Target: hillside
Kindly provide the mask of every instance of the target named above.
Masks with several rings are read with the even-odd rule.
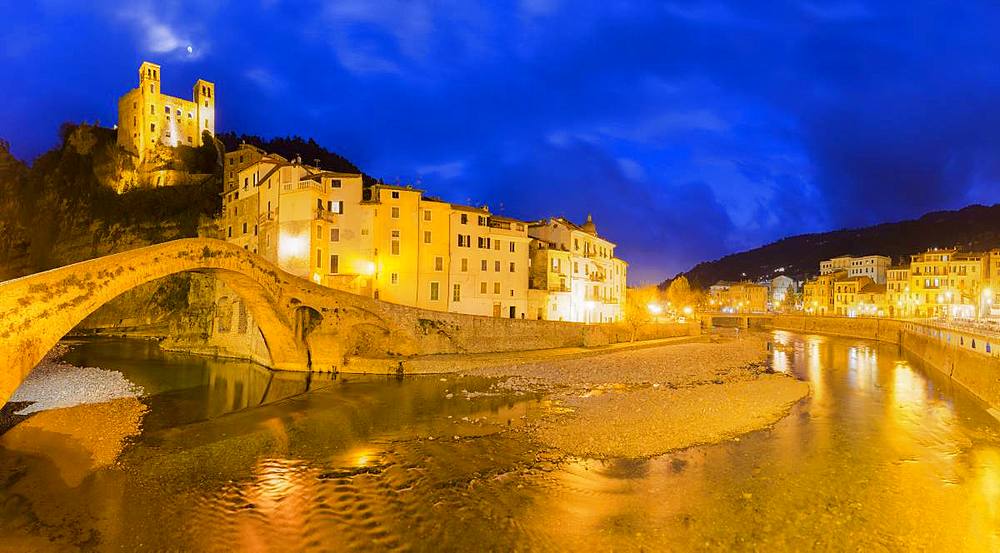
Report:
[[[798,278],[816,274],[820,260],[846,254],[856,255],[879,254],[890,256],[895,263],[927,248],[957,246],[973,250],[986,250],[1000,247],[1000,204],[991,206],[973,205],[960,210],[933,212],[916,219],[855,229],[848,229],[789,237],[756,249],[729,255],[717,260],[700,263],[683,274],[693,286],[704,288],[720,280],[756,279],[775,276],[775,270],[784,266],[784,274]],[[664,288],[669,280],[660,285]]]

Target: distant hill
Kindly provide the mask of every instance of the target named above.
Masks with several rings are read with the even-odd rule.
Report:
[[[948,247],[957,246],[972,250],[987,250],[1000,247],[1000,203],[992,206],[972,205],[956,211],[931,212],[917,219],[853,229],[848,229],[789,237],[761,247],[723,257],[717,260],[700,263],[683,274],[693,286],[705,288],[720,280],[732,280],[770,278],[779,274],[800,278],[817,274],[819,261],[846,254],[857,255],[880,254],[892,257],[894,264],[930,247]],[[664,288],[672,278],[661,284]],[[774,272],[783,267],[784,273]]]

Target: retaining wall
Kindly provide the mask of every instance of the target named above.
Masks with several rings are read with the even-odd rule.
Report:
[[[1000,350],[998,337],[979,332],[973,329],[961,329],[925,322],[880,319],[815,316],[780,315],[773,319],[774,329],[867,339],[897,344],[906,352],[918,358],[927,365],[947,375],[995,409],[1000,408]]]

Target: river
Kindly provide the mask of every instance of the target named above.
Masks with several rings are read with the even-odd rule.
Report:
[[[66,358],[70,363],[117,370],[146,391],[142,397],[33,413],[0,437],[0,550],[340,551],[344,549],[441,551],[518,550],[879,550],[1000,551],[1000,423],[966,392],[891,347],[864,341],[774,332],[773,368],[809,382],[812,394],[773,427],[719,444],[700,446],[649,459],[580,460],[535,442],[527,428],[551,407],[545,397],[495,392],[489,379],[445,375],[404,377],[278,374],[250,365],[161,352],[152,344],[121,341],[92,341],[76,344]]]

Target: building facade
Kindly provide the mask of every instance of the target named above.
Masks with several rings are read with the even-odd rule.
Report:
[[[841,256],[820,262],[820,276],[843,270],[847,271],[849,277],[867,276],[877,283],[884,284],[886,280],[886,272],[891,264],[891,260],[888,256],[877,255],[861,256],[862,257]]]
[[[860,315],[859,304],[859,295],[862,289],[866,286],[873,283],[872,279],[866,276],[848,276],[834,281],[834,314],[844,316],[854,317]]]
[[[532,223],[527,230],[532,239],[531,252],[531,294],[529,311],[533,313],[533,318],[591,323],[613,322],[623,319],[628,264],[615,256],[616,245],[598,234],[593,219],[589,215],[584,225],[577,225],[561,217],[551,218]]]
[[[381,184],[366,186],[360,174],[330,172],[245,145],[226,155],[221,229],[225,239],[274,262],[289,272],[327,286],[389,302],[441,311],[507,318],[536,318],[592,323],[616,321],[622,319],[627,264],[614,256],[614,244],[598,236],[592,222],[579,227],[559,218],[533,224],[491,213],[484,207],[463,206],[431,198],[414,188]]]
[[[841,269],[830,273],[823,274],[816,278],[806,282],[803,287],[803,309],[807,314],[824,315],[831,315],[835,313],[835,282],[848,276],[847,269]]]
[[[144,61],[139,68],[139,86],[123,95],[118,103],[117,143],[127,151],[137,156],[140,162],[145,160],[150,152],[161,146],[174,147],[184,145],[195,147],[202,145],[203,132],[215,135],[215,84],[201,79],[194,83],[191,99],[183,99],[161,93],[160,65]]]
[[[909,281],[910,275],[910,269],[908,265],[905,266],[895,266],[891,267],[887,270],[886,293],[886,309],[888,316],[904,318],[912,316]]]

